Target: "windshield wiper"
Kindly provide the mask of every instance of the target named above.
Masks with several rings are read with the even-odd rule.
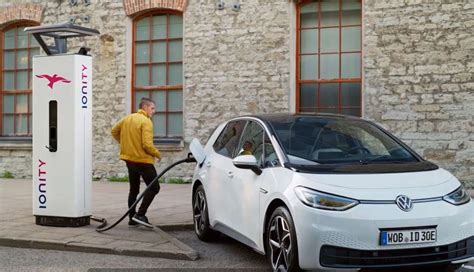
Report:
[[[388,158],[392,157],[389,155],[379,155],[374,157],[373,157],[369,159],[365,158],[360,160],[360,163],[363,164],[368,164],[370,162],[383,158]]]
[[[392,158],[391,155],[380,155],[369,159],[361,159],[360,162],[362,164],[368,164],[371,162],[377,161],[389,163],[402,163],[413,162],[415,161],[399,159],[389,160],[379,160],[381,159],[388,158]]]

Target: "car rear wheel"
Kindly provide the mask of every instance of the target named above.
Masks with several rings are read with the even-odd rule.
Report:
[[[201,184],[194,193],[193,202],[193,210],[194,226],[195,232],[199,239],[203,241],[209,241],[213,240],[216,236],[216,232],[210,228],[207,202],[206,197],[203,186]]]
[[[267,224],[267,235],[266,239],[267,249],[267,256],[272,266],[273,271],[299,271],[296,234],[292,218],[287,208],[283,207],[276,208]]]

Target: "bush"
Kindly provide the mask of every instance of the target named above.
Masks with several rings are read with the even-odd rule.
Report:
[[[1,178],[13,179],[14,177],[12,173],[8,171],[4,171],[0,177]]]

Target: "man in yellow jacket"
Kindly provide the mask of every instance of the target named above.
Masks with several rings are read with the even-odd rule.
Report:
[[[111,131],[113,137],[120,145],[120,159],[125,161],[128,169],[130,189],[128,197],[128,206],[130,207],[136,200],[139,193],[140,181],[140,177],[142,177],[147,186],[158,176],[154,166],[155,158],[159,161],[161,160],[160,152],[154,147],[153,140],[153,125],[151,118],[155,112],[155,103],[152,99],[143,98],[140,102],[138,112],[128,115],[115,124]],[[134,225],[140,224],[152,228],[153,226],[145,215],[149,206],[160,189],[159,183],[157,181],[155,185],[146,192],[138,212],[132,210],[129,215],[130,219],[128,225]]]

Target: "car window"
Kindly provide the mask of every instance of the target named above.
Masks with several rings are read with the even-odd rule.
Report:
[[[218,153],[222,155],[227,157],[232,158],[236,148],[238,146],[242,133],[243,129],[245,126],[246,121],[240,120],[238,121],[233,121],[228,123],[228,124],[219,136],[213,146],[214,150]]]
[[[336,158],[339,156],[344,156],[344,150],[350,150],[361,145],[360,143],[349,135],[337,130],[332,129],[328,128],[323,128],[320,132],[315,142],[310,155],[314,159],[327,159]]]
[[[243,134],[239,147],[236,151],[238,151],[234,156],[243,155],[251,155],[255,156],[258,164],[263,168],[281,166],[277,156],[274,148],[272,144],[268,135],[262,127],[256,122],[250,121],[247,125]]]
[[[352,126],[333,123],[325,127],[321,130],[313,148],[311,154],[313,160],[337,159],[341,157],[358,157],[369,154],[373,157],[386,156],[390,156],[389,150],[390,146],[385,146],[377,137],[361,127],[357,126]],[[386,142],[389,144],[392,142]]]
[[[272,144],[267,134],[265,132],[264,141],[264,149],[263,166],[266,167],[275,167],[280,166],[280,163],[278,157]]]
[[[238,147],[235,152],[234,157],[241,155],[255,155],[258,162],[260,158],[263,153],[255,154],[257,147],[261,146],[263,142],[263,134],[264,130],[259,124],[253,121],[249,121],[246,126],[240,142]]]
[[[282,147],[288,156],[291,162],[294,158],[298,158],[298,162],[303,161],[314,162],[322,164],[330,163],[363,162],[377,163],[401,161],[408,162],[418,161],[410,152],[382,131],[368,122],[342,119],[329,119],[306,117],[301,117],[293,120],[274,121],[271,124]]]

